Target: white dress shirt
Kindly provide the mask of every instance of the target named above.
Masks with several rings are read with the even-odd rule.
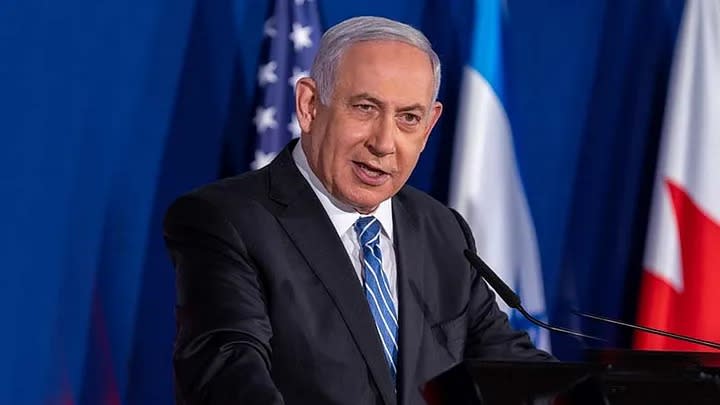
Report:
[[[309,166],[307,159],[299,141],[293,151],[292,156],[300,172],[309,184],[320,201],[336,230],[346,250],[361,284],[363,283],[362,260],[362,251],[353,225],[361,215],[352,208],[336,199],[328,192]],[[382,253],[382,267],[388,281],[396,312],[398,312],[397,287],[397,272],[396,257],[393,242],[392,198],[380,203],[378,207],[371,215],[375,216],[380,222],[382,229],[380,237],[380,246]]]

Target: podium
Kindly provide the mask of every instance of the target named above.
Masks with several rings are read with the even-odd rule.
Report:
[[[640,351],[630,350],[603,350],[599,351],[588,351],[586,362],[515,362],[468,360],[433,380],[436,393],[436,401],[441,404],[476,405],[513,405],[558,404],[609,405],[642,404],[693,405],[720,404],[720,353]]]

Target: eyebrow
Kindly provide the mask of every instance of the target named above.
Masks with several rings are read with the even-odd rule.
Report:
[[[369,101],[377,105],[382,108],[386,107],[386,103],[368,93],[361,93],[350,97],[350,102],[353,103],[357,101],[364,100]],[[424,113],[425,109],[423,105],[419,103],[415,103],[408,106],[405,106],[398,108],[397,112],[418,111]]]

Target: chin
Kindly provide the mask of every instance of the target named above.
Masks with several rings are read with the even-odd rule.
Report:
[[[366,197],[364,198],[356,198],[349,200],[352,207],[359,211],[365,212],[369,212],[374,211],[380,204],[391,197],[386,197],[374,196],[370,198]]]
[[[343,184],[353,186],[337,189],[339,200],[359,211],[373,211],[379,204],[393,196],[395,190],[387,184],[380,188],[369,188],[366,184],[351,184],[356,180],[352,179]]]

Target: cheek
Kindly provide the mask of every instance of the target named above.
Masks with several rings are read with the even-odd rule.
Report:
[[[424,147],[424,141],[419,137],[407,140],[398,146],[397,153],[398,163],[402,170],[405,170],[409,172],[414,168]]]
[[[334,136],[339,134],[339,132],[334,132],[323,144],[320,153],[319,159],[321,163],[321,169],[327,182],[326,186],[333,188],[337,185],[341,185],[350,181],[352,177],[352,171],[351,162],[353,159],[355,147],[353,146],[352,137],[346,136]]]
[[[350,160],[354,159],[354,156],[364,147],[367,131],[362,126],[354,125],[339,125],[334,128],[330,128],[329,138],[326,147],[327,159],[334,161],[334,165],[337,169],[348,165]]]

